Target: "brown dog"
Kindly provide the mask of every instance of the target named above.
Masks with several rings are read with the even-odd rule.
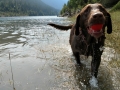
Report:
[[[81,54],[89,56],[90,55],[92,56],[91,69],[91,74],[97,78],[98,70],[101,60],[101,56],[103,51],[102,48],[104,46],[105,36],[105,28],[107,25],[107,32],[108,34],[112,33],[112,26],[111,19],[110,15],[101,4],[95,3],[97,4],[89,4],[84,7],[79,14],[76,19],[76,23],[74,25],[64,26],[54,24],[50,23],[47,25],[50,25],[58,29],[65,30],[71,29],[70,38],[70,40],[69,41],[74,55],[78,64],[81,64],[80,60],[80,56]]]

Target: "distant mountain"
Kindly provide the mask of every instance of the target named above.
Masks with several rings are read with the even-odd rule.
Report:
[[[18,16],[23,15],[36,16],[51,15],[58,15],[59,12],[60,11],[44,3],[43,1],[39,0],[0,0],[0,16]]]
[[[43,2],[57,9],[61,10],[64,4],[68,2],[68,0],[42,0]]]

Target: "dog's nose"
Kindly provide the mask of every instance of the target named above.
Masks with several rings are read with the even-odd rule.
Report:
[[[93,18],[95,19],[99,19],[103,17],[103,15],[100,11],[100,13],[97,13],[93,14]]]

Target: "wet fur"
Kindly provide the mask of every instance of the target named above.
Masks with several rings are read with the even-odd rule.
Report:
[[[110,15],[101,4],[89,4],[87,5],[83,8],[79,14],[76,19],[76,23],[72,25],[66,26],[58,25],[51,23],[47,24],[61,30],[63,30],[63,31],[71,29],[69,43],[70,41],[71,48],[78,64],[80,65],[81,64],[80,60],[80,56],[78,56],[82,54],[87,56],[91,55],[92,56],[91,69],[91,75],[96,77],[97,79],[98,70],[101,60],[101,56],[103,51],[100,50],[101,47],[104,46],[104,42],[106,37],[105,36],[105,27],[107,27],[107,32],[108,34],[112,33],[112,24]],[[102,36],[98,38],[98,43],[94,37],[93,37],[88,33],[87,26],[89,26],[89,23],[87,22],[91,22],[88,20],[92,20],[94,13],[100,13],[98,12],[102,13],[103,17],[104,19],[105,17],[104,23],[105,21],[103,28],[102,28],[104,36],[103,34]],[[82,39],[83,41],[82,36],[86,38],[85,39],[87,44],[86,46],[85,42],[81,41]],[[94,8],[98,10],[99,11],[94,12],[91,10]],[[94,24],[94,21],[97,22],[93,19],[94,20],[93,22]]]

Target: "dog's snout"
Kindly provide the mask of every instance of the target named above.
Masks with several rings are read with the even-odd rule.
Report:
[[[97,13],[93,14],[93,16],[94,19],[99,19],[103,17],[103,14],[101,13]]]

